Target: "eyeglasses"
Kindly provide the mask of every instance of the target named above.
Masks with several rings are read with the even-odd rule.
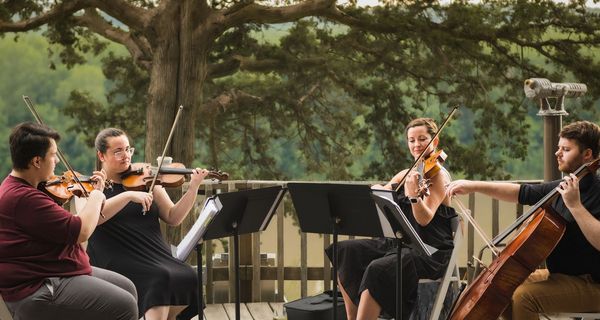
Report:
[[[115,158],[115,159],[120,160],[124,159],[126,154],[130,156],[132,156],[134,152],[135,148],[131,147],[128,147],[124,150],[122,150],[114,152],[113,154]]]

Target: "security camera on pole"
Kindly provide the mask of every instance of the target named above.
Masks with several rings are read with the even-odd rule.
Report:
[[[587,85],[580,83],[552,83],[548,79],[540,78],[531,78],[524,81],[524,91],[526,96],[531,99],[538,99],[540,107],[538,115],[544,117],[544,181],[550,181],[562,178],[561,173],[558,169],[558,165],[554,153],[559,139],[558,135],[562,127],[562,115],[569,115],[564,109],[564,97],[579,97],[584,95],[587,91]],[[555,99],[554,107],[550,103],[549,98]]]

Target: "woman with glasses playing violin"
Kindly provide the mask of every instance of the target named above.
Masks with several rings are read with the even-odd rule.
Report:
[[[373,185],[372,189],[384,189],[391,190],[406,177],[403,187],[399,189],[397,202],[414,228],[425,243],[438,249],[431,257],[422,256],[408,248],[402,248],[402,319],[408,319],[414,307],[419,279],[436,279],[441,277],[447,266],[453,246],[451,220],[456,214],[453,208],[449,207],[450,200],[445,194],[445,186],[451,180],[448,172],[443,167],[430,180],[429,192],[423,192],[423,185],[419,178],[420,173],[414,171],[407,174],[408,168],[395,175],[387,185]],[[338,261],[339,271],[338,282],[345,304],[347,319],[377,319],[382,311],[390,315],[395,315],[396,300],[395,283],[397,257],[395,243],[392,239],[363,239],[343,241],[338,244]],[[425,151],[424,158],[433,153],[438,144],[438,138],[430,145],[429,150],[425,150],[438,128],[431,118],[418,118],[410,122],[406,128],[406,138],[411,155],[416,159]],[[326,250],[331,261],[333,256],[332,247]]]
[[[101,191],[104,187],[104,173],[96,171],[93,176],[94,188],[89,194],[88,201],[76,216],[61,207],[45,193],[37,189],[37,185],[53,176],[55,167],[59,161],[57,143],[60,137],[57,132],[47,126],[33,123],[22,123],[14,128],[9,138],[13,170],[0,186],[0,292],[14,319],[88,319],[92,320],[111,319],[133,320],[138,319],[135,287],[130,280],[114,272],[90,266],[89,260],[81,244],[87,240],[97,226],[105,196]]]
[[[129,170],[134,149],[130,145],[127,135],[121,129],[109,128],[101,131],[97,136],[95,142],[97,157],[101,167],[113,183],[112,189],[105,189],[107,200],[103,212],[106,217],[89,240],[88,249],[92,264],[120,273],[133,281],[138,291],[138,305],[140,316],[144,316],[146,320],[159,320],[174,319],[188,305],[196,307],[198,282],[196,272],[188,265],[172,257],[171,251],[161,233],[159,219],[172,226],[180,224],[190,211],[195,202],[199,186],[208,173],[207,170],[196,168],[191,175],[188,190],[177,203],[173,203],[164,188],[157,184],[151,193],[139,191],[128,191],[123,187],[121,174]]]

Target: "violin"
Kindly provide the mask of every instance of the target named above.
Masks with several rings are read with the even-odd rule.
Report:
[[[420,174],[419,179],[419,186],[417,194],[418,197],[422,198],[430,195],[429,187],[432,186],[431,179],[439,173],[443,167],[443,163],[444,163],[448,155],[441,149],[433,152],[418,165],[417,169]]]
[[[183,184],[185,175],[193,173],[193,169],[187,169],[183,163],[172,163],[161,166],[157,176],[157,167],[153,167],[148,163],[132,163],[129,170],[121,174],[122,184],[126,190],[144,191],[148,190],[151,185],[154,178],[156,177],[156,184],[159,184],[165,187],[177,187]],[[207,177],[221,181],[229,179],[229,174],[225,172],[210,170]]]
[[[78,172],[74,172],[77,179],[76,179],[71,171],[66,171],[60,176],[54,176],[47,181],[40,185],[43,191],[50,196],[50,197],[61,205],[63,205],[69,201],[73,196],[81,197],[92,192],[94,189],[95,180],[93,180],[91,176],[87,176],[83,175]],[[82,183],[78,184],[77,178]],[[110,185],[106,186],[110,188]]]
[[[447,155],[444,151],[440,149],[440,150],[432,152],[427,158],[423,160],[423,171],[421,173],[425,179],[430,179],[437,175],[442,168],[445,161],[447,157]]]

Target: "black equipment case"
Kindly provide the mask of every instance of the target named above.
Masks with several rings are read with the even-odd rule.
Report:
[[[284,304],[286,311],[288,320],[331,320],[333,315],[333,302],[332,291],[328,290],[318,295],[300,299]],[[337,316],[338,320],[346,320],[346,313],[343,299],[340,292],[338,292],[337,311]]]

